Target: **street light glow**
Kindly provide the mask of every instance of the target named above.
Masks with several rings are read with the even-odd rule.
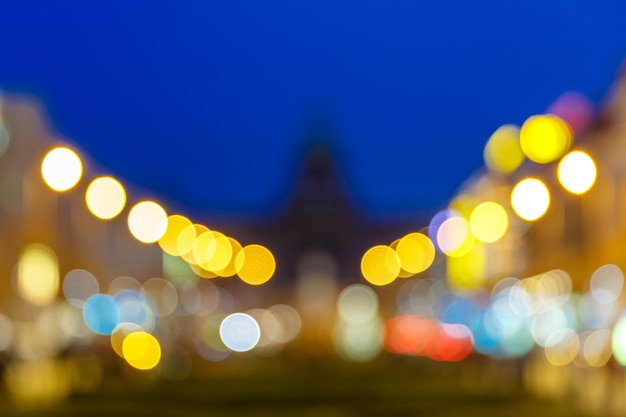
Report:
[[[41,167],[41,171],[42,177],[47,185],[52,189],[59,192],[67,191],[75,186],[81,178],[83,173],[83,168],[82,163],[78,155],[72,150],[66,147],[57,147],[48,152],[44,158]]]
[[[546,185],[541,181],[535,178],[526,178],[518,183],[513,189],[511,196],[511,204],[516,214],[525,220],[532,221],[536,220],[543,216],[549,207],[550,203],[550,194]]]
[[[573,151],[566,155],[559,163],[557,172],[559,181],[566,190],[574,194],[581,195],[588,191],[594,185],[597,175],[596,165],[592,158],[586,153],[582,151]]]

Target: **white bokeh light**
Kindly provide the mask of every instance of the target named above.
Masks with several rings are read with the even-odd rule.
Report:
[[[230,349],[237,352],[243,352],[251,350],[256,346],[260,339],[260,327],[254,318],[247,314],[241,313],[235,313],[226,317],[222,322],[219,329],[220,338],[224,344]]]

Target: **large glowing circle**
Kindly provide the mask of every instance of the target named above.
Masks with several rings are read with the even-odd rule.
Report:
[[[145,243],[153,243],[159,240],[166,232],[168,224],[167,213],[158,203],[151,201],[143,201],[133,206],[128,216],[128,226],[131,233],[138,241]]]
[[[610,303],[616,300],[621,294],[624,282],[624,274],[618,266],[612,264],[608,264],[598,268],[592,275],[590,282],[590,290],[593,297],[601,303],[606,304]]]
[[[273,255],[269,249],[261,245],[255,244],[244,246],[238,253],[235,260],[235,267],[241,280],[250,285],[260,285],[266,283],[274,274],[276,267],[276,263]]]
[[[438,233],[441,226],[447,219],[454,217],[461,217],[461,214],[454,210],[450,208],[446,208],[436,213],[432,218],[429,224],[427,232],[429,238],[434,245],[437,251],[443,252],[440,247],[437,238]]]
[[[471,235],[468,222],[462,217],[458,216],[454,216],[447,219],[442,223],[437,232],[437,243],[442,252],[451,257],[459,257],[468,253],[474,245],[475,241],[474,237]]]
[[[82,177],[83,169],[82,163],[78,155],[72,150],[66,147],[57,147],[48,152],[44,158],[41,167],[41,173],[44,180],[47,185],[54,190],[60,192],[69,190],[77,184]]]
[[[548,209],[550,204],[550,194],[546,185],[540,180],[533,178],[526,178],[514,186],[511,195],[511,204],[515,213],[523,219],[530,221],[536,220],[543,216]]]
[[[114,218],[121,213],[126,203],[126,193],[123,186],[116,180],[110,177],[100,177],[93,180],[88,187],[86,193],[85,198],[87,206],[90,212],[98,218],[106,220]]]
[[[235,313],[225,317],[219,328],[220,337],[225,346],[234,351],[239,352],[249,351],[255,347],[259,341],[260,337],[260,328],[257,322],[250,315],[242,313]]]
[[[470,218],[470,227],[475,237],[481,241],[487,243],[491,243],[497,241],[506,233],[508,226],[508,217],[505,209],[498,203],[488,201],[480,204],[472,211]]]
[[[521,165],[525,158],[521,148],[519,138],[520,134],[520,130],[517,126],[511,125],[504,125],[497,129],[488,140],[484,150],[484,159],[485,163],[490,170],[496,172],[506,174],[512,173]]]
[[[554,161],[562,156],[568,150],[571,145],[572,139],[572,134],[570,129],[564,121],[557,116],[553,115],[539,115],[528,118],[522,126],[520,133],[520,142],[522,150],[529,159],[535,162],[544,164]]]
[[[161,358],[161,348],[157,339],[150,334],[142,331],[136,331],[126,336],[123,341],[122,346],[123,355],[128,364],[134,368],[141,370],[148,370],[157,366]]]
[[[42,306],[52,303],[56,298],[59,288],[59,272],[58,259],[54,251],[47,246],[40,244],[30,244],[23,252],[20,257],[17,267],[17,287],[19,295],[25,300],[35,305]]]
[[[384,245],[376,245],[368,250],[363,256],[361,262],[361,271],[365,279],[372,284],[379,286],[387,285],[394,281],[398,276],[401,270],[400,260],[395,250],[388,246]]]
[[[86,299],[93,295],[98,293],[100,289],[99,284],[95,276],[88,271],[80,269],[75,269],[68,272],[64,278],[62,287],[64,295],[68,302],[77,307],[82,308]]]
[[[96,294],[86,299],[83,309],[83,317],[89,329],[98,334],[103,335],[110,335],[118,324],[120,324],[122,317],[122,313],[115,299],[109,295],[101,294]]]
[[[574,194],[582,194],[589,190],[595,182],[597,175],[596,165],[592,158],[586,153],[582,151],[573,151],[566,155],[559,163],[557,172],[559,181],[566,190]]]
[[[435,257],[435,248],[432,242],[426,235],[419,233],[410,233],[401,238],[395,248],[401,265],[402,269],[412,275],[423,271],[429,268],[433,262]]]
[[[183,230],[184,230],[188,227],[192,227],[192,223],[186,216],[175,214],[169,216],[167,219],[167,226],[166,231],[158,241],[159,244],[163,251],[172,256],[181,256],[190,251],[193,245],[193,241],[195,238],[195,231],[191,237],[185,242],[180,245],[178,244],[178,240]]]

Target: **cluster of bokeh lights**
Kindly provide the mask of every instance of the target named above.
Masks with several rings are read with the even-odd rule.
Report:
[[[363,256],[361,262],[361,270],[364,277],[368,282],[374,285],[381,286],[388,285],[397,278],[407,278],[427,270],[433,262],[435,257],[435,249],[433,244],[427,236],[421,233],[410,233],[395,241],[390,245],[377,245],[369,249]]]
[[[498,128],[487,141],[483,154],[486,167],[496,177],[513,179],[507,200],[471,193],[457,195],[446,208],[435,215],[424,230],[407,234],[391,243],[375,245],[363,253],[360,270],[366,281],[377,289],[405,278],[397,293],[397,311],[385,320],[382,316],[378,295],[370,286],[359,284],[348,285],[338,294],[332,339],[338,353],[351,361],[373,360],[382,350],[395,354],[422,356],[439,361],[461,361],[474,352],[497,358],[520,357],[539,347],[549,363],[559,367],[572,363],[582,367],[604,367],[611,358],[626,366],[626,319],[617,313],[624,277],[619,267],[609,264],[599,267],[590,278],[590,289],[583,294],[573,293],[570,275],[559,269],[523,279],[504,278],[487,291],[478,277],[485,274],[486,250],[504,239],[511,228],[513,214],[525,222],[536,222],[549,210],[552,197],[549,182],[536,177],[521,177],[516,173],[525,163],[546,165],[558,162],[554,175],[564,190],[577,196],[587,193],[597,181],[597,167],[591,155],[581,150],[571,150],[575,136],[589,118],[587,103],[573,94],[554,104],[549,113],[530,116],[520,127],[509,124]],[[109,293],[101,292],[98,280],[88,271],[76,269],[64,276],[62,289],[68,303],[81,310],[84,323],[93,334],[109,337],[113,351],[135,369],[148,370],[159,366],[165,349],[157,334],[158,322],[178,313],[178,297],[199,291],[195,283],[180,284],[159,278],[109,289]],[[202,281],[236,276],[251,286],[266,284],[275,273],[276,262],[270,250],[259,244],[243,245],[235,239],[179,214],[170,214],[155,200],[138,201],[128,210],[127,227],[132,236],[143,244],[158,244],[165,255],[183,261]],[[279,305],[245,312],[218,310],[206,317],[194,340],[199,354],[209,360],[220,360],[232,352],[243,352],[292,341],[300,330],[300,315],[288,305]],[[17,272],[17,293],[33,305],[44,306],[52,303],[60,287],[57,256],[48,246],[33,244],[23,251]],[[78,185],[83,176],[83,164],[77,153],[68,147],[53,148],[41,163],[41,176],[54,191],[65,192]],[[93,178],[84,195],[87,208],[97,219],[112,220],[124,212],[128,200],[124,186],[111,176]],[[447,279],[424,278],[440,253],[448,262]]]
[[[269,281],[275,272],[276,264],[272,251],[257,243],[243,246],[235,239],[201,224],[197,224],[180,214],[169,215],[157,201],[144,200],[135,204],[130,208],[127,219],[128,228],[132,236],[141,243],[150,244],[158,243],[166,254],[183,258],[195,273],[202,278],[230,277],[236,275],[249,285],[262,285]],[[68,147],[55,147],[46,154],[41,165],[42,180],[52,189],[59,192],[68,191],[77,185],[83,176],[83,164],[77,153]],[[126,190],[118,180],[109,176],[94,178],[89,185],[85,193],[86,206],[95,217],[104,220],[112,220],[122,213],[126,205],[127,199]]]

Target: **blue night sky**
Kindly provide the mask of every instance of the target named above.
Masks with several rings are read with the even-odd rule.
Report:
[[[367,212],[386,215],[435,209],[445,204],[462,181],[482,165],[482,147],[491,133],[503,123],[521,123],[530,115],[543,112],[561,93],[573,89],[600,103],[626,54],[625,0],[458,1],[258,1],[50,1],[3,0],[0,6],[0,89],[37,96],[45,105],[55,130],[81,148],[108,173],[152,193],[162,201],[203,212],[267,213],[280,206],[289,192],[303,154],[320,125],[337,156],[354,200]]]

